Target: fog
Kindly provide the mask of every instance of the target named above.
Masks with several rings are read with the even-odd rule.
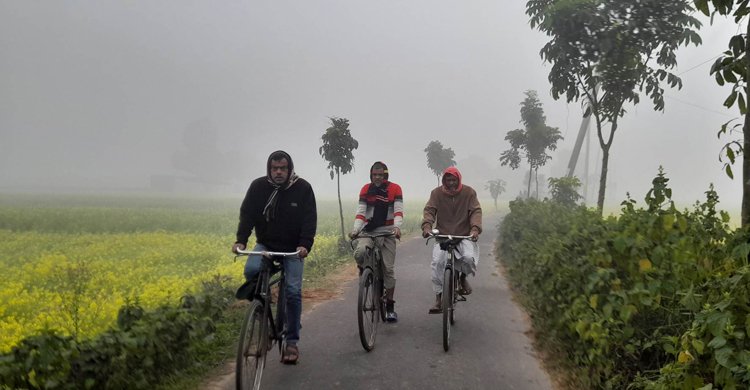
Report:
[[[508,183],[507,199],[523,191],[525,167],[515,171],[499,166],[498,157],[509,146],[503,139],[507,131],[521,127],[519,109],[525,90],[538,90],[550,126],[557,126],[565,137],[552,161],[539,174],[562,177],[581,121],[580,104],[552,100],[547,79],[549,68],[538,55],[547,38],[529,27],[523,1],[421,1],[399,2],[346,1],[270,1],[46,2],[1,0],[0,5],[0,192],[132,192],[171,191],[175,193],[242,194],[250,180],[264,173],[267,154],[280,148],[291,153],[298,174],[312,183],[319,198],[335,198],[336,188],[317,149],[332,116],[349,118],[352,134],[361,144],[355,152],[356,171],[341,177],[342,197],[354,199],[359,188],[368,180],[368,168],[377,159],[389,165],[392,180],[402,185],[406,199],[425,199],[437,180],[428,168],[423,150],[432,139],[452,148],[466,181],[486,197],[485,180],[503,177]],[[704,19],[703,46],[681,49],[677,56],[684,89],[666,91],[666,112],[656,114],[646,97],[622,119],[611,150],[608,204],[618,204],[628,191],[641,200],[660,164],[666,169],[677,200],[688,204],[700,198],[713,181],[725,208],[739,208],[741,185],[725,176],[717,154],[725,141],[715,137],[720,125],[739,114],[721,107],[730,88],[717,86],[708,73],[713,58],[721,53],[738,26],[719,20],[712,26]],[[590,174],[594,173],[601,155],[595,138],[591,141]]]

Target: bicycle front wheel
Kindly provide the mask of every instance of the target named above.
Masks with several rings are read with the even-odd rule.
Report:
[[[238,348],[236,364],[236,389],[241,390],[253,389],[256,390],[260,388],[263,369],[264,369],[267,352],[266,344],[269,330],[267,325],[263,320],[263,315],[265,308],[259,301],[253,301],[247,315],[243,323]]]
[[[450,347],[451,330],[453,310],[454,289],[453,272],[452,268],[446,268],[444,272],[443,283],[442,301],[443,327],[443,343],[444,351],[448,351]]]
[[[377,288],[374,274],[370,268],[365,268],[360,277],[359,283],[358,304],[358,321],[360,340],[363,347],[367,352],[371,351],[374,347],[378,323],[380,319],[379,314],[379,305],[380,297],[378,297],[376,292]]]

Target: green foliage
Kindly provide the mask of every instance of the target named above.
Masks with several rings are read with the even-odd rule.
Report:
[[[673,88],[682,86],[681,78],[670,71],[677,65],[676,52],[680,45],[698,44],[702,41],[695,30],[701,23],[691,15],[692,9],[688,3],[683,1],[599,0],[528,0],[526,8],[532,28],[537,28],[552,39],[540,50],[541,57],[552,65],[549,75],[552,96],[557,100],[563,95],[568,102],[584,99],[587,103],[586,116],[593,115],[603,153],[598,205],[600,211],[604,204],[608,158],[618,120],[625,114],[624,104],[638,104],[643,91],[651,100],[656,111],[664,110],[664,83]],[[607,123],[611,126],[608,136],[602,130]]]
[[[549,178],[548,181],[549,188],[552,196],[552,200],[561,204],[568,206],[574,206],[577,202],[583,198],[577,191],[581,186],[580,180],[576,177],[562,177],[560,178]]]
[[[331,179],[333,179],[335,174],[346,174],[352,171],[354,159],[353,150],[358,148],[358,141],[352,137],[349,128],[349,120],[345,118],[330,117],[331,127],[327,128],[322,138],[323,144],[319,149],[320,155],[327,161]]]
[[[23,340],[8,353],[0,356],[0,381],[9,388],[68,389],[151,389],[163,376],[191,363],[191,350],[212,337],[215,322],[233,299],[231,288],[225,285],[222,280],[215,280],[206,284],[203,293],[195,296],[185,295],[180,306],[162,306],[152,311],[144,311],[137,303],[124,306],[118,318],[118,326],[93,339],[79,342],[72,337],[60,335],[50,330]]]
[[[715,388],[747,388],[750,382],[746,364],[750,357],[748,307],[749,301],[747,256],[750,251],[746,233],[729,231],[728,214],[716,210],[718,197],[712,187],[706,193],[706,200],[690,210],[675,210],[666,176],[660,171],[645,199],[647,208],[638,208],[634,199],[624,200],[621,217],[603,219],[594,211],[581,207],[567,207],[553,201],[516,200],[510,203],[511,212],[504,220],[500,230],[499,250],[510,276],[546,345],[565,355],[561,357],[576,373],[579,388],[619,389],[623,388],[690,389],[711,385]]]
[[[455,153],[451,148],[444,148],[441,142],[432,140],[424,150],[427,157],[427,166],[438,178],[438,185],[440,185],[440,177],[445,169],[456,164],[454,159]]]
[[[529,90],[525,92],[526,97],[521,104],[521,122],[525,125],[524,129],[511,130],[506,135],[504,139],[510,143],[511,148],[502,152],[499,159],[502,166],[508,165],[515,170],[520,166],[522,151],[531,171],[536,171],[550,160],[551,156],[547,154],[547,150],[555,151],[557,142],[563,138],[558,129],[547,125],[542,105],[538,98],[536,91]],[[530,189],[531,177],[530,173],[528,186]],[[529,189],[527,196],[531,193]]]

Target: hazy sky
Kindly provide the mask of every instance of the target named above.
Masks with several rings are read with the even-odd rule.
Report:
[[[190,177],[184,166],[233,185],[179,183],[178,188],[242,192],[251,179],[263,174],[267,155],[282,148],[293,156],[299,174],[310,181],[321,198],[335,196],[335,183],[330,180],[318,150],[329,116],[349,117],[353,136],[359,140],[355,173],[342,177],[342,196],[354,199],[373,161],[382,160],[389,165],[392,179],[403,186],[406,198],[425,199],[436,179],[427,168],[423,149],[433,139],[453,148],[467,183],[480,188],[488,178],[500,177],[509,182],[509,192],[516,195],[523,186],[523,174],[498,167],[497,157],[508,145],[502,140],[507,131],[520,127],[519,105],[528,89],[538,90],[550,126],[557,126],[566,137],[545,175],[562,175],[581,120],[581,106],[551,99],[547,77],[549,70],[538,54],[547,37],[529,28],[523,1],[411,1],[407,2],[339,1],[129,1],[125,2],[0,0],[0,191],[39,189],[81,190],[148,189],[152,177]],[[702,28],[703,47],[683,49],[677,56],[684,89],[666,91],[666,113],[654,113],[647,97],[622,120],[611,151],[609,202],[619,203],[628,191],[641,200],[660,164],[666,168],[677,199],[688,203],[701,198],[711,181],[717,186],[725,208],[738,207],[741,185],[723,176],[717,155],[722,142],[715,136],[720,125],[738,114],[721,106],[729,89],[718,87],[708,73],[713,58],[719,54],[738,27],[725,23]],[[591,171],[600,157],[597,142],[592,142]]]

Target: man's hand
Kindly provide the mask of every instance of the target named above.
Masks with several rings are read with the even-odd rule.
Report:
[[[400,228],[394,226],[393,233],[395,237],[395,238],[400,239],[401,235],[401,232]]]
[[[232,248],[232,252],[236,254],[238,254],[238,250],[244,250],[246,249],[246,245],[241,243],[235,243]]]
[[[475,228],[472,228],[470,232],[470,236],[471,236],[473,241],[477,241],[479,234],[479,230]]]
[[[431,236],[431,230],[429,226],[424,226],[422,230],[422,236],[425,238],[427,238]]]
[[[299,252],[299,256],[300,258],[304,258],[308,256],[308,251],[305,247],[301,246],[300,246],[296,248]]]
[[[348,235],[351,240],[352,240],[356,239],[359,233],[358,231],[351,231]]]

